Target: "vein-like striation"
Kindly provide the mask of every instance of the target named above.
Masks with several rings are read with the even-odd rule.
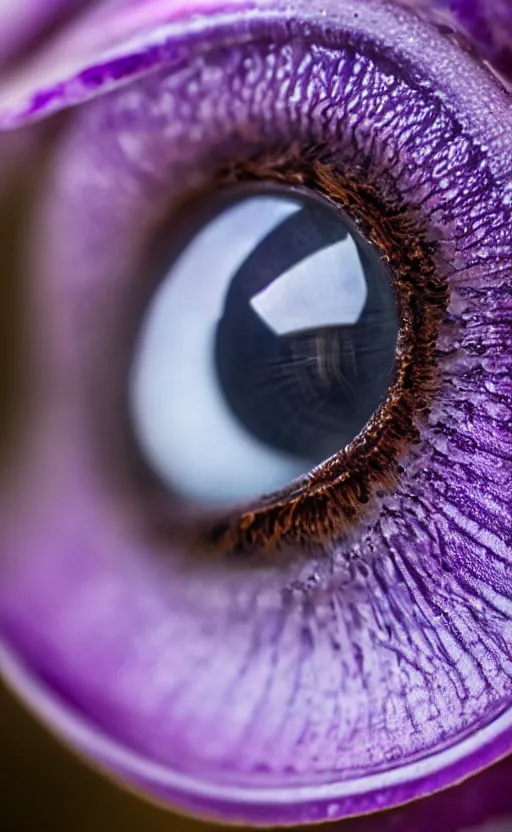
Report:
[[[487,730],[510,713],[512,697],[512,335],[511,144],[505,129],[511,105],[483,71],[429,31],[428,40],[442,68],[456,56],[460,66],[444,89],[362,40],[308,45],[298,38],[275,45],[265,40],[200,55],[175,74],[159,73],[89,105],[66,141],[42,232],[44,245],[38,280],[47,294],[38,368],[44,381],[31,443],[17,483],[29,522],[22,523],[7,501],[0,543],[15,555],[0,589],[0,619],[5,632],[49,686],[108,735],[175,772],[223,787],[288,789],[332,783],[342,796],[367,777],[367,791],[384,788],[399,768],[403,782],[439,771],[448,748],[469,758],[487,745]],[[438,345],[440,392],[421,430],[421,442],[402,460],[403,474],[395,493],[379,497],[377,508],[349,539],[334,542],[328,551],[261,563],[194,561],[158,534],[139,486],[115,478],[115,453],[106,453],[105,436],[115,448],[118,357],[144,274],[135,268],[158,220],[190,189],[205,185],[220,166],[268,148],[291,148],[327,147],[338,168],[379,182],[384,197],[399,194],[405,208],[437,247],[437,266],[448,283],[450,303]],[[481,116],[456,108],[466,88],[477,82],[495,117],[492,138],[481,133]],[[374,806],[358,799],[331,814]]]

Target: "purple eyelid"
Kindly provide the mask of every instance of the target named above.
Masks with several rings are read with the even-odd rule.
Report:
[[[167,64],[171,66],[181,59],[174,45],[183,25],[199,29],[213,16],[235,22],[241,16],[271,14],[275,11],[293,16],[295,8],[303,5],[302,12],[307,11],[307,4],[297,3],[291,6],[278,0],[131,0],[120,2],[113,1],[87,11],[51,44],[43,49],[24,69],[5,79],[0,86],[0,129],[9,129],[87,100]],[[507,0],[397,0],[396,4],[411,7],[440,24],[449,24],[468,38],[505,81],[512,80],[512,8]],[[325,9],[338,5],[335,0],[326,0]],[[53,0],[50,10],[57,4],[66,5],[65,0]]]
[[[16,127],[25,122],[39,119],[68,106],[75,105],[112,89],[164,64],[172,65],[176,58],[173,54],[172,43],[179,34],[181,26],[192,18],[198,29],[210,14],[226,16],[226,22],[255,8],[262,9],[272,5],[270,0],[171,0],[131,0],[131,2],[107,3],[87,11],[53,42],[43,48],[24,69],[3,80],[0,89],[0,128]]]
[[[0,620],[6,638],[0,658],[10,682],[65,740],[135,788],[144,789],[156,799],[196,812],[230,819],[249,818],[251,823],[286,823],[324,820],[377,809],[408,801],[459,781],[508,753],[512,742],[512,715],[503,695],[504,708],[495,720],[461,740],[461,749],[411,761],[404,773],[392,767],[365,784],[362,776],[343,791],[331,780],[318,791],[314,785],[295,792],[277,783],[269,800],[266,787],[258,791],[209,780],[208,760],[202,760],[196,778],[191,756],[176,775],[166,769],[168,746],[180,753],[180,724],[173,735],[164,736],[170,698],[159,699],[159,684],[165,689],[169,658],[181,644],[200,644],[213,627],[216,611],[213,602],[208,621],[202,609],[216,576],[201,577],[188,596],[179,590],[189,584],[189,573],[170,575],[133,532],[132,505],[123,504],[122,517],[113,513],[120,509],[89,461],[87,438],[81,435],[84,417],[70,392],[77,393],[83,376],[68,371],[90,342],[84,324],[94,292],[106,289],[105,279],[122,272],[119,239],[131,241],[133,217],[140,224],[142,191],[165,193],[169,185],[164,172],[174,149],[146,102],[157,98],[158,68],[180,66],[183,33],[198,46],[212,21],[218,26],[237,22],[243,32],[244,13],[265,22],[280,5],[268,2],[199,0],[194,4],[147,1],[105,5],[87,15],[21,75],[8,81],[0,93],[1,124],[8,128],[112,91],[134,79],[142,79],[135,113],[115,111],[117,95],[77,112],[69,144],[58,147],[54,191],[44,201],[46,213],[56,212],[39,242],[38,285],[55,280],[56,293],[47,309],[48,343],[60,347],[43,355],[48,364],[69,368],[63,383],[73,401],[47,450],[50,456],[40,465],[24,495],[33,524],[15,516],[12,546],[20,557],[4,587],[0,586]],[[481,107],[466,100],[475,134],[497,150],[499,143],[485,107],[495,107],[501,125],[508,96],[478,68],[489,84]],[[456,822],[442,795],[432,798],[432,810],[440,813],[448,831],[479,820],[477,809],[465,815],[472,793],[472,784],[460,788]],[[271,607],[250,649],[266,648],[278,623],[286,640],[289,612],[273,621]],[[510,774],[510,760],[485,777],[490,797],[508,801],[502,784]],[[326,0],[324,7],[350,9],[364,19],[367,7],[375,8],[374,31],[381,3]],[[507,270],[510,247],[498,230],[488,246]],[[199,742],[224,742],[224,725],[214,718]],[[283,663],[309,645],[298,629],[295,642],[284,642]],[[510,175],[508,138],[495,164],[497,179]],[[184,683],[176,692],[177,705],[187,709],[191,690]],[[203,702],[212,701],[212,683],[218,675],[217,667],[205,681]],[[198,709],[183,724],[197,742]],[[240,626],[236,608],[226,618],[226,633]],[[500,648],[506,656],[509,629],[500,628]],[[477,234],[474,244],[484,263],[489,254]],[[495,279],[496,301],[488,291],[488,308],[499,303],[499,273]],[[202,681],[201,663],[193,653],[188,658]],[[393,33],[405,55],[408,34]],[[83,343],[69,324],[73,309]],[[425,72],[430,55],[415,55]],[[77,419],[72,432],[66,435],[67,418]],[[314,4],[300,0],[292,7],[306,9]],[[30,550],[38,551],[41,559],[29,563]],[[471,265],[477,286],[478,256]],[[449,102],[455,110],[459,91],[455,91]],[[438,569],[440,587],[450,582]],[[404,829],[411,829],[410,815],[403,816]],[[498,565],[488,575],[498,583]],[[386,821],[376,820],[376,829],[386,830]],[[239,754],[245,755],[250,742],[243,741]],[[508,592],[509,581],[504,574],[500,580]],[[459,561],[464,568],[465,550],[461,549]],[[170,626],[176,610],[182,618]],[[497,801],[499,811],[511,808]],[[388,828],[401,828],[394,819]]]

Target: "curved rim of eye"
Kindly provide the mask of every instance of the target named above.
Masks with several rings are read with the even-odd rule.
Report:
[[[354,779],[330,784],[323,790],[317,786],[308,787],[306,792],[300,792],[292,786],[282,790],[277,784],[267,799],[272,803],[272,820],[286,821],[285,812],[295,812],[294,822],[306,804],[301,804],[300,809],[293,807],[302,800],[323,801],[317,819],[335,818],[342,814],[359,813],[401,802],[450,784],[465,777],[509,751],[511,741],[510,712],[502,712],[498,718],[489,706],[481,723],[483,728],[472,722],[472,737],[460,732],[452,747],[440,750],[430,755],[423,745],[424,759],[393,769],[390,773],[369,775],[358,794],[353,795],[353,785],[361,781]],[[90,725],[85,725],[75,713],[63,707],[55,690],[50,694],[51,685],[41,684],[11,655],[6,653],[5,673],[34,705],[38,712],[44,711],[47,719],[57,725],[61,717],[66,722],[68,737],[74,744],[93,751],[115,770],[124,774],[127,780],[150,783],[149,771],[158,778],[160,770],[153,769],[146,759],[132,759],[124,747],[104,742],[105,736],[98,730],[92,738]],[[222,807],[227,815],[238,812],[241,806],[252,808],[257,801],[259,809],[265,805],[265,791],[259,787],[235,790],[238,795],[243,793],[233,809],[233,789],[213,787],[210,780],[205,787],[195,778],[187,784],[188,794],[194,794],[193,800],[178,794],[177,777],[164,766],[169,790],[178,805],[192,804],[207,812],[213,803],[216,808],[210,810],[219,812],[223,793],[231,808]],[[137,766],[135,776],[128,771],[128,759]],[[300,816],[303,822],[315,818],[305,810]],[[153,790],[163,794],[166,786]],[[509,698],[505,699],[505,707],[510,707]],[[350,797],[345,798],[346,790],[350,790]],[[412,785],[404,788],[404,782]],[[286,800],[293,806],[285,806]],[[464,749],[465,756],[459,752]]]
[[[512,709],[507,710],[479,730],[478,735],[470,735],[454,745],[402,766],[356,778],[309,786],[301,785],[299,793],[293,784],[285,786],[234,786],[208,777],[183,774],[147,758],[110,737],[63,701],[26,667],[4,637],[0,641],[0,669],[8,687],[47,727],[54,736],[92,768],[98,769],[115,781],[119,779],[134,792],[165,808],[172,806],[202,820],[212,819],[224,823],[244,824],[251,827],[288,826],[329,821],[377,813],[389,807],[396,807],[416,801],[471,778],[509,756],[512,739]]]
[[[284,0],[236,0],[234,12],[219,0],[197,0],[192,26],[185,5],[160,3],[148,4],[147,13],[142,14],[138,3],[128,4],[126,8],[101,4],[80,16],[61,36],[42,49],[22,72],[15,73],[0,89],[0,129],[8,130],[46,117],[65,108],[75,106],[114,89],[120,84],[137,79],[167,64],[180,66],[181,54],[169,54],[162,44],[172,45],[185,34],[200,37],[211,29],[217,32],[223,29],[228,40],[242,13],[255,27],[261,24],[263,36],[268,25],[290,10]],[[460,47],[466,53],[483,60],[498,81],[510,90],[507,60],[509,51],[499,43],[498,32],[486,30],[481,34],[479,29],[481,21],[478,12],[466,15],[433,0],[395,0],[396,9],[368,9],[357,0],[345,0],[341,7],[333,0],[316,5],[303,0],[294,0],[293,9],[298,8],[301,18],[310,19],[313,25],[334,14],[345,17],[346,27],[365,28],[367,19],[375,30],[386,21],[389,14],[404,12],[408,16],[419,16]]]

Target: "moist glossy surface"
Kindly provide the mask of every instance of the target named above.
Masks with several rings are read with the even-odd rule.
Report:
[[[182,34],[179,46],[191,56],[185,68],[161,71],[85,107],[64,143],[40,231],[37,279],[51,315],[39,316],[37,415],[22,467],[6,498],[1,544],[14,555],[0,590],[0,615],[5,634],[42,685],[86,721],[80,732],[75,717],[57,710],[12,662],[8,670],[69,737],[133,782],[196,811],[260,822],[325,819],[386,806],[446,785],[507,752],[510,745],[511,348],[510,237],[511,156],[508,97],[486,72],[435,31],[389,6],[345,4],[336,15],[255,22],[249,39],[244,25],[238,34],[220,25],[214,49],[198,54],[196,34]],[[323,156],[365,182],[377,178],[382,204],[399,199],[416,227],[422,230],[449,291],[449,304],[436,349],[441,386],[430,412],[418,421],[421,441],[404,455],[400,481],[392,494],[376,495],[372,512],[348,538],[332,541],[325,551],[294,552],[292,557],[248,564],[192,560],[155,530],[159,508],[140,500],[140,488],[116,477],[103,441],[116,434],[110,388],[117,388],[116,351],[125,341],[122,323],[140,286],[139,262],[154,227],[187,190],[207,185],[216,169],[268,147],[286,153],[299,136],[298,149],[323,147]],[[32,523],[20,523],[20,504]]]

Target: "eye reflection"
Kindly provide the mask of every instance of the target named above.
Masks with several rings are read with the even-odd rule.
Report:
[[[251,20],[195,52],[199,31],[175,35],[171,53],[188,59],[92,102],[72,121],[38,228],[37,283],[52,303],[40,303],[36,344],[41,362],[40,401],[25,467],[15,485],[23,516],[3,504],[0,548],[12,553],[12,567],[0,583],[2,626],[51,691],[133,755],[129,759],[93,752],[107,767],[185,809],[265,824],[332,819],[406,800],[449,784],[502,755],[510,732],[510,467],[510,355],[510,111],[491,77],[420,20],[385,5],[347,0],[316,20],[308,19]],[[351,219],[388,268],[377,276],[396,304],[399,331],[389,343],[391,376],[382,402],[347,448],[277,495],[261,500],[258,482],[249,483],[258,500],[227,520],[217,512],[209,527],[216,550],[188,546],[179,533],[188,520],[198,528],[207,513],[177,498],[148,472],[126,423],[127,365],[140,353],[134,325],[151,321],[147,295],[156,286],[175,285],[179,259],[196,250],[200,235],[243,201],[215,210],[211,201],[174,258],[173,230],[159,274],[150,269],[161,226],[179,216],[191,197],[254,182],[285,184],[294,210],[277,223],[266,209],[268,227],[222,275],[224,290],[214,318],[201,318],[201,334],[210,326],[209,374],[233,424],[276,454],[283,452],[282,418],[247,429],[238,385],[250,366],[241,348],[238,371],[222,375],[215,348],[221,334],[240,345],[261,344],[242,323],[248,317],[275,342],[306,337],[287,278],[308,287],[308,261],[318,273],[337,237],[291,262],[292,245],[280,247],[291,259],[244,295],[241,268],[305,208],[291,185],[322,194]],[[189,307],[171,304],[163,332],[184,326],[200,302],[199,273],[188,275]],[[297,430],[292,456],[309,466],[310,446]],[[180,350],[170,363],[161,359],[164,396],[175,365],[189,350]],[[352,325],[363,321],[365,308],[354,290]],[[306,326],[326,323],[316,297]],[[220,450],[213,431],[205,430],[205,457]],[[331,300],[328,330],[338,329],[340,318]],[[226,257],[234,246],[227,231],[218,253]],[[361,264],[365,246],[349,228]],[[365,268],[366,308],[374,293]]]
[[[164,482],[189,499],[210,503],[229,503],[279,489],[352,442],[384,398],[391,379],[398,331],[397,311],[389,274],[377,252],[366,242],[341,210],[311,192],[271,186],[241,186],[212,196],[188,211],[187,228],[178,222],[170,233],[187,241],[150,302],[139,333],[130,380],[130,400],[135,435],[151,466]]]

